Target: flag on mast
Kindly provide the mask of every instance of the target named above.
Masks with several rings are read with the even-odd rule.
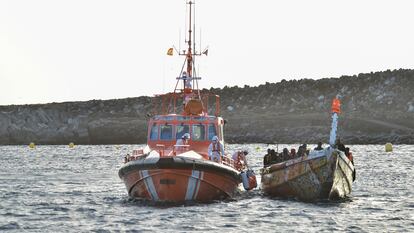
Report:
[[[173,48],[169,48],[167,52],[167,55],[172,56],[173,56]]]

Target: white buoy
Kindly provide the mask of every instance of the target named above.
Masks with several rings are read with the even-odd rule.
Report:
[[[393,151],[393,147],[391,143],[386,143],[385,146],[385,152],[392,152]]]

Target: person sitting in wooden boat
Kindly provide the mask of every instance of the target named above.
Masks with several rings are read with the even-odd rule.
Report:
[[[296,151],[293,147],[290,152],[292,158],[296,158],[297,154],[296,156]]]
[[[302,145],[300,146],[299,147],[297,153],[297,157],[302,157],[305,153]]]
[[[270,163],[271,164],[275,164],[281,162],[281,159],[278,153],[273,149],[271,150]]]
[[[307,144],[303,144],[302,146],[306,155],[309,155],[310,151],[307,147]]]
[[[186,150],[185,146],[189,144],[190,136],[190,134],[188,133],[186,133],[182,135],[181,139],[178,139],[176,143],[176,151],[184,151]]]
[[[352,157],[352,152],[350,152],[350,148],[348,147],[346,147],[345,150],[345,154],[349,160],[350,160],[353,165],[354,165],[353,156]]]
[[[336,148],[341,151],[345,152],[345,146],[340,140],[340,138],[337,138],[335,144],[335,148]]]
[[[323,150],[322,143],[323,142],[318,142],[318,146],[313,149],[317,151]]]
[[[221,156],[224,156],[224,148],[222,144],[220,142],[217,136],[213,136],[212,139],[212,143],[209,145],[208,150],[209,159],[216,162],[220,162],[221,160]]]
[[[263,162],[264,167],[267,167],[271,165],[271,149],[269,148],[267,149],[267,153],[264,157]]]
[[[285,161],[290,159],[290,155],[288,149],[286,148],[284,148],[282,152],[281,156],[284,162]]]

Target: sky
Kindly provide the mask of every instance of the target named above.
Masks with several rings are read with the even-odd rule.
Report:
[[[172,91],[183,62],[183,57],[166,55],[167,49],[172,46],[184,49],[186,0],[162,0],[154,1],[130,0],[0,0],[0,105],[78,101],[146,96]],[[349,0],[345,1],[327,0],[293,0],[289,1],[269,0],[248,1],[244,0],[196,0],[196,50],[201,51],[208,47],[209,55],[197,58],[196,68],[201,79],[200,88],[249,85],[255,86],[269,82],[278,82],[282,80],[309,78],[314,79],[403,68],[414,69],[414,58],[413,1]]]

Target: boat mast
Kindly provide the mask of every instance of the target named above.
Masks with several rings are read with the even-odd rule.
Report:
[[[191,27],[192,19],[192,5],[195,4],[191,1],[190,1],[186,4],[189,4],[190,9],[189,10],[189,27],[188,34],[189,32],[188,48],[186,56],[187,64],[187,73],[188,77],[192,77],[193,63],[192,49],[191,45],[192,31]]]

